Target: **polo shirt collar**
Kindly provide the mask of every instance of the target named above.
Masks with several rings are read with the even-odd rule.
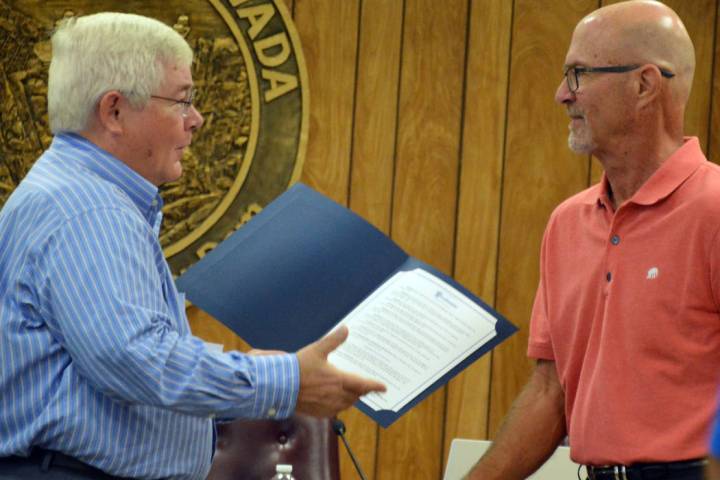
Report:
[[[90,141],[75,133],[58,133],[53,139],[51,149],[55,150],[64,158],[70,158],[102,179],[112,183],[125,192],[149,223],[155,227],[161,214],[163,202],[157,187],[128,166],[123,162]]]
[[[628,201],[640,205],[651,205],[667,197],[673,192],[701,165],[705,158],[699,145],[698,137],[685,137],[683,145],[666,160],[661,165]],[[594,201],[600,206],[609,206],[611,203],[609,199],[609,184],[605,173],[603,173],[602,179],[596,191],[597,195]]]

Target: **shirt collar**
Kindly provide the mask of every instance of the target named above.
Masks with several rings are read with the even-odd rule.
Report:
[[[699,145],[698,137],[685,137],[683,145],[666,160],[661,165],[628,201],[640,205],[651,205],[667,197],[681,185],[702,163],[705,158]],[[600,206],[607,206],[611,204],[609,197],[609,183],[604,172],[602,179],[596,191],[593,202]]]
[[[90,141],[75,133],[58,133],[53,139],[50,149],[54,151],[61,157],[71,159],[104,180],[112,183],[124,191],[151,225],[156,226],[163,203],[158,187],[154,185],[123,162]]]

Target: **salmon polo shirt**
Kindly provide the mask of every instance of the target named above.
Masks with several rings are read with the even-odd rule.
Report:
[[[598,465],[675,461],[705,456],[720,378],[720,168],[706,160],[696,138],[686,138],[684,143],[629,200],[614,211],[608,197],[607,179],[563,202],[551,216],[544,235],[540,261],[540,281],[532,313],[528,354],[531,358],[554,360],[565,395],[565,411],[572,459],[579,463]]]

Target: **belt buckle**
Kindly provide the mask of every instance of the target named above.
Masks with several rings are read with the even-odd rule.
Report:
[[[627,476],[627,470],[625,465],[622,465],[618,466],[617,465],[613,467],[614,480],[629,480]]]

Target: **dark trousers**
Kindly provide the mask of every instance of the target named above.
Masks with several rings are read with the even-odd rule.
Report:
[[[111,476],[91,467],[77,468],[60,465],[53,465],[51,461],[48,465],[44,465],[36,459],[27,459],[20,457],[10,457],[8,458],[0,458],[0,480],[128,480]]]

